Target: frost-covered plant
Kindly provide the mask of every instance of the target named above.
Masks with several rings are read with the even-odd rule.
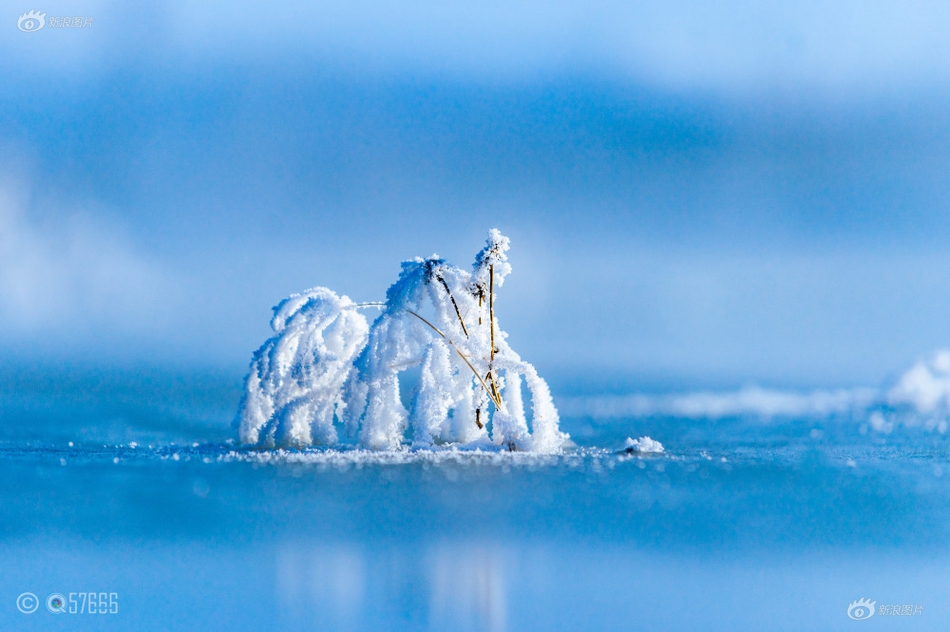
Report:
[[[235,422],[242,442],[273,447],[277,445],[308,445],[315,441],[322,443],[333,443],[338,440],[333,418],[343,407],[342,391],[354,360],[366,344],[369,326],[350,298],[338,296],[328,289],[317,287],[284,299],[275,308],[271,325],[276,334],[254,353],[239,414]]]
[[[492,229],[486,247],[478,253],[471,273],[456,267],[435,256],[404,261],[399,279],[388,289],[382,312],[370,328],[351,300],[319,287],[289,298],[277,306],[272,324],[276,334],[255,353],[237,423],[241,441],[246,444],[304,446],[315,442],[329,444],[337,442],[334,418],[364,447],[372,449],[400,449],[410,431],[413,447],[428,447],[438,444],[458,444],[550,453],[558,451],[568,436],[558,430],[558,415],[545,380],[510,348],[494,314],[495,291],[511,271],[507,258],[509,239]],[[400,397],[400,375],[415,366],[420,373],[407,410]],[[531,396],[530,430],[523,401],[523,382]]]

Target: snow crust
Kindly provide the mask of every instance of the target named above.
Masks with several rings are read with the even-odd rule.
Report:
[[[457,465],[462,466],[483,465],[503,467],[527,467],[531,468],[564,465],[579,467],[592,459],[607,460],[617,456],[604,450],[577,450],[555,454],[546,454],[534,452],[513,452],[490,447],[486,449],[454,446],[440,446],[435,448],[392,450],[347,449],[327,448],[256,450],[231,450],[218,457],[219,462],[245,462],[261,465],[310,465],[345,469],[351,467],[357,468],[392,465],[413,465],[434,466]]]
[[[380,316],[369,326],[357,303],[322,286],[287,298],[277,306],[271,324],[275,334],[254,354],[236,424],[241,443],[266,447],[303,447],[315,444],[332,445],[340,441],[339,427],[361,447],[373,450],[398,450],[408,445],[424,448],[447,444],[550,454],[559,452],[569,436],[559,430],[559,417],[548,387],[533,365],[526,362],[510,347],[494,313],[495,293],[510,273],[508,238],[494,228],[470,271],[453,266],[436,255],[404,261],[397,281],[388,289]],[[406,406],[400,395],[400,376],[416,367],[420,376]],[[530,415],[525,411],[525,390],[530,396]]]

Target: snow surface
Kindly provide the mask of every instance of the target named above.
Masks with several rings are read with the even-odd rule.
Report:
[[[622,629],[630,623],[630,604],[652,599],[636,620],[643,629],[704,630],[726,620],[730,629],[848,629],[847,604],[861,596],[925,604],[923,622],[950,619],[950,607],[942,596],[950,566],[950,436],[895,423],[888,433],[858,431],[869,415],[860,416],[696,419],[667,417],[625,418],[602,423],[563,414],[560,422],[578,444],[553,455],[444,444],[382,452],[348,444],[290,449],[236,446],[227,428],[235,407],[230,387],[213,396],[199,377],[169,379],[165,389],[156,389],[154,373],[98,389],[98,408],[88,408],[89,393],[102,381],[0,382],[0,411],[7,433],[0,445],[0,470],[9,484],[0,489],[0,521],[5,526],[3,591],[11,597],[0,613],[0,629],[48,629],[49,612],[22,615],[12,602],[21,593],[102,589],[119,592],[121,604],[115,629],[166,630],[171,609],[184,629],[492,629],[475,622],[495,621],[496,629]],[[624,451],[627,437],[646,444],[646,436],[663,442],[663,454]],[[875,420],[891,425],[896,408]]]
[[[548,387],[535,368],[512,350],[494,314],[495,289],[501,287],[512,268],[507,259],[509,240],[494,228],[469,273],[434,255],[403,262],[399,278],[387,291],[381,314],[370,327],[354,301],[322,287],[289,297],[277,305],[272,323],[275,334],[254,354],[236,424],[241,443],[266,447],[303,447],[315,444],[332,445],[339,442],[338,425],[363,448],[375,450],[400,450],[410,441],[415,449],[447,444],[550,454],[559,452],[569,436],[559,430],[559,417]],[[400,396],[400,374],[418,366],[420,375],[407,408]],[[523,398],[523,385],[531,397],[530,425]]]

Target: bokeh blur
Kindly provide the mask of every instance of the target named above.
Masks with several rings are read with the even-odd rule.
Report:
[[[950,111],[945,106],[950,84],[950,8],[937,2],[631,2],[343,3],[56,2],[42,6],[48,16],[91,16],[85,27],[18,31],[16,18],[31,7],[5,4],[0,52],[0,354],[5,366],[62,363],[244,372],[251,353],[267,336],[271,305],[292,292],[323,284],[361,301],[380,299],[403,259],[436,252],[461,265],[469,262],[492,226],[512,236],[514,273],[500,296],[498,312],[516,347],[561,389],[731,388],[749,383],[807,388],[883,384],[921,355],[950,342],[950,213]]]

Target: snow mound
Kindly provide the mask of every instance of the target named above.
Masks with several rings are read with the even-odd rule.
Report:
[[[936,351],[929,359],[918,361],[913,367],[903,374],[899,380],[887,393],[887,402],[893,406],[911,406],[920,414],[950,413],[950,350]]]
[[[647,436],[636,439],[627,438],[625,444],[625,451],[629,453],[651,453],[658,454],[666,452],[663,446],[659,441],[654,440]]]
[[[285,299],[276,307],[272,324],[275,334],[254,354],[236,424],[241,443],[266,447],[304,447],[316,443],[330,445],[339,442],[339,426],[363,448],[374,450],[399,450],[410,441],[414,448],[455,445],[549,454],[559,452],[569,437],[559,430],[559,418],[548,387],[535,368],[511,349],[494,313],[495,293],[512,269],[506,258],[510,240],[494,229],[469,272],[454,266],[435,255],[403,262],[399,279],[387,290],[385,303],[359,304],[321,287]],[[400,396],[400,374],[417,367],[420,375],[407,406]],[[381,307],[381,315],[369,327],[359,308]],[[524,388],[531,396],[530,421],[524,405]]]

